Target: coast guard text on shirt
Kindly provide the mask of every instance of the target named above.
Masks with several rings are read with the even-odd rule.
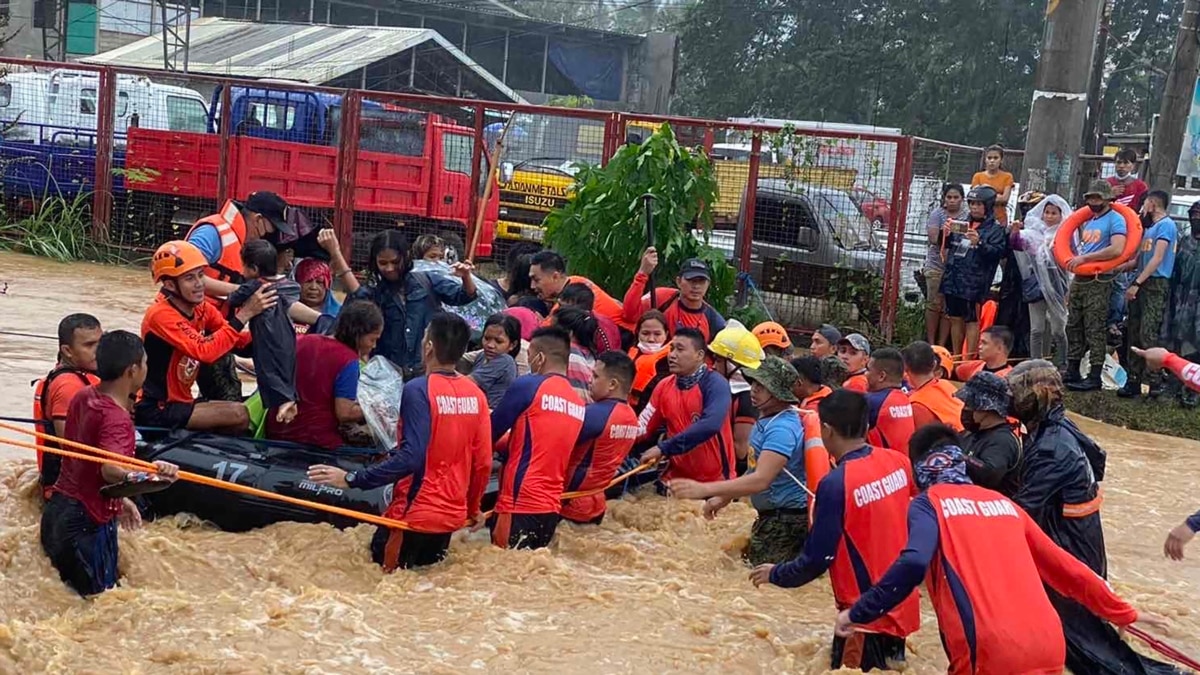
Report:
[[[581,405],[571,402],[562,397],[548,394],[544,394],[541,398],[541,409],[547,411],[552,412],[565,413],[571,417],[582,421],[585,416],[585,407]]]
[[[449,415],[470,414],[478,414],[480,409],[479,406],[479,399],[470,396],[464,397],[445,396],[440,395],[435,397],[439,414]]]
[[[949,498],[941,501],[943,516],[948,519],[957,516],[969,515],[987,517],[1007,516],[1016,518],[1020,517],[1013,503],[1006,499],[1000,499],[984,501],[979,501],[963,498]]]
[[[898,491],[909,488],[908,473],[903,469],[899,469],[881,478],[854,489],[853,496],[856,507],[861,507],[882,499]]]

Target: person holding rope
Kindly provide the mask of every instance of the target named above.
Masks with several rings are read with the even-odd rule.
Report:
[[[1200,365],[1191,362],[1163,348],[1142,349],[1132,346],[1131,351],[1143,361],[1148,372],[1156,372],[1165,369],[1172,373],[1183,385],[1192,391],[1200,391]],[[1200,510],[1170,531],[1164,545],[1164,556],[1177,561],[1184,559],[1184,549],[1200,530]]]
[[[925,579],[952,675],[979,673],[1061,673],[1065,665],[1076,673],[1144,672],[1140,669],[1116,670],[1116,661],[1082,668],[1071,658],[1047,588],[1080,602],[1080,609],[1099,623],[1106,620],[1123,627],[1138,623],[1163,627],[1162,619],[1140,613],[1114,593],[1099,575],[1055,544],[1028,514],[1001,494],[971,484],[962,450],[952,442],[956,432],[939,424],[920,429],[911,441],[910,452],[920,493],[908,507],[908,536],[904,549],[878,581],[837,617],[834,634],[846,638],[861,636],[856,625],[875,632],[878,619],[913,598],[913,592]]]
[[[796,369],[778,356],[766,356],[759,367],[744,370],[751,385],[750,395],[760,415],[752,430],[749,441],[753,462],[749,473],[731,480],[704,482],[680,478],[670,481],[668,488],[673,496],[684,499],[704,499],[703,515],[710,519],[735,498],[749,497],[758,514],[752,527],[749,545],[743,556],[750,564],[781,563],[796,557],[800,553],[807,535],[809,518],[808,492],[815,491],[817,483],[828,471],[828,459],[816,414],[794,407],[800,402],[793,392],[797,378]],[[805,468],[825,466],[825,471],[819,475],[809,475]]]
[[[560,518],[567,469],[586,416],[584,400],[574,389],[566,376],[571,350],[571,339],[566,331],[558,327],[545,327],[533,332],[528,350],[531,373],[516,379],[492,414],[491,423],[493,442],[498,443],[505,434],[511,431],[507,444],[501,451],[500,487],[494,515],[489,521],[493,544],[502,548],[544,548],[551,543]]]
[[[105,486],[125,482],[132,473],[119,465],[95,463],[68,457],[63,459],[58,479],[50,489],[50,497],[42,514],[40,536],[42,547],[64,582],[82,596],[94,595],[118,585],[118,523],[129,530],[141,525],[141,514],[130,498],[109,498],[102,493]],[[100,337],[96,349],[96,369],[100,384],[84,388],[73,398],[68,411],[64,436],[68,440],[129,457],[135,456],[135,430],[131,415],[132,402],[147,376],[147,356],[141,339],[127,331],[112,331]],[[153,463],[160,477],[173,481],[179,470],[174,464],[159,461]]]
[[[1006,416],[1011,408],[1012,396],[1008,383],[1001,376],[985,371],[974,376],[959,389],[955,396],[963,405],[961,422],[964,432],[961,436],[961,445],[966,457],[968,475],[976,485],[997,491],[1012,499],[1019,490],[1022,453],[1021,445]]]
[[[816,492],[813,525],[799,556],[782,564],[760,564],[749,575],[755,587],[767,583],[786,588],[797,588],[813,581],[829,570],[836,606],[842,611],[853,605],[864,592],[879,582],[888,565],[901,553],[905,540],[905,520],[910,497],[915,491],[909,459],[900,453],[867,445],[868,404],[864,395],[840,389],[820,401],[818,411],[824,446],[838,465],[820,481]],[[874,617],[868,631],[834,636],[830,668],[903,670],[907,637],[920,628],[919,595],[910,588],[890,608]]]
[[[594,494],[564,500],[561,516],[565,519],[580,524],[600,524],[606,512],[606,498],[603,490],[629,455],[639,434],[638,416],[627,402],[635,374],[633,360],[627,355],[618,351],[605,351],[596,356],[594,377],[589,388],[593,402],[586,407],[583,426],[577,439],[567,468],[565,492],[586,492],[600,490]]]
[[[58,353],[55,367],[37,383],[34,394],[33,417],[37,422],[38,432],[61,437],[64,433],[69,405],[74,396],[82,390],[99,382],[96,372],[96,349],[103,332],[99,320],[92,315],[79,313],[65,316],[58,325]],[[38,452],[37,460],[44,499],[49,497],[49,489],[58,478],[62,458],[54,454]],[[39,440],[38,445],[58,447],[53,441]]]
[[[1051,362],[1031,359],[1017,365],[1008,378],[1013,397],[1012,412],[1028,430],[1023,449],[1019,486],[1013,500],[1054,543],[1082,562],[1100,577],[1107,578],[1107,560],[1101,513],[1103,497],[1099,486],[1105,475],[1106,453],[1067,417],[1063,401],[1064,387],[1060,373]],[[1074,673],[1175,673],[1171,667],[1144,657],[1133,651],[1105,621],[1095,615],[1094,609],[1080,603],[1076,594],[1049,589],[1050,601],[1060,617],[1067,644],[1066,666]]]
[[[408,523],[411,531],[379,527],[370,543],[372,558],[387,571],[434,564],[444,559],[453,533],[467,522],[477,520],[491,469],[491,425],[486,397],[474,381],[454,370],[470,339],[470,328],[462,318],[444,311],[432,316],[422,342],[424,375],[406,382],[401,399],[399,444],[385,460],[351,473],[330,465],[311,465],[307,477],[315,483],[340,488],[371,489],[394,483],[391,502],[383,516]]]

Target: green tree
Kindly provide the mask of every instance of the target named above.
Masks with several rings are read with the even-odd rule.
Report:
[[[580,165],[575,178],[573,197],[565,206],[550,213],[546,219],[546,244],[567,258],[571,273],[586,276],[619,298],[636,273],[646,241],[642,195],[653,194],[655,245],[660,253],[659,283],[669,283],[686,258],[702,257],[714,272],[709,300],[720,312],[726,309],[733,290],[734,274],[723,253],[707,244],[713,217],[705,205],[716,203],[717,185],[710,162],[702,153],[690,151],[678,143],[669,125],[664,124],[640,145],[625,144],[605,166]]]
[[[900,127],[910,133],[977,145],[1000,142],[1012,147],[1023,146],[1036,63],[1044,28],[1045,0],[698,0],[681,25],[680,94],[677,111],[708,117],[752,115]],[[1184,0],[1122,0],[1114,5],[1104,74],[1102,131],[1146,131],[1158,107]]]
[[[1105,84],[1102,94],[1103,105],[1099,128],[1106,132],[1149,133],[1153,116],[1158,113],[1167,72],[1171,63],[1176,32],[1180,23],[1184,0],[1122,0],[1114,5],[1111,25],[1108,36],[1108,57],[1105,66]]]

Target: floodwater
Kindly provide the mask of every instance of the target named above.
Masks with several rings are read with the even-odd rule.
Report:
[[[324,525],[281,524],[246,534],[226,534],[182,516],[120,534],[123,587],[87,602],[67,591],[40,550],[35,470],[27,452],[10,448],[0,460],[0,673],[260,673],[555,672],[564,673],[827,672],[833,605],[827,578],[799,591],[752,588],[735,551],[745,542],[753,515],[749,507],[735,503],[714,522],[703,521],[695,504],[651,496],[614,502],[602,527],[561,527],[553,548],[542,551],[502,551],[490,547],[482,533],[456,537],[448,561],[427,570],[384,575],[368,559],[369,525],[341,532]],[[1168,639],[1186,652],[1200,655],[1200,543],[1186,561],[1172,564],[1161,556],[1166,531],[1200,506],[1200,443],[1141,434],[1083,421],[1110,454],[1104,513],[1112,585],[1137,606],[1169,617],[1173,625]],[[0,330],[50,334],[63,314],[84,309],[100,317],[106,328],[137,329],[142,309],[153,293],[145,270],[58,264],[0,252],[0,281],[9,285],[0,299]],[[51,366],[53,341],[0,335],[0,415],[28,415],[30,382]],[[939,673],[947,666],[927,603],[922,628],[909,642],[909,673]]]

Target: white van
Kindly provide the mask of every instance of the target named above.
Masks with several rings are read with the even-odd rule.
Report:
[[[4,134],[4,140],[43,143],[88,145],[94,143],[97,120],[99,77],[95,72],[60,69],[49,72],[25,72],[9,73],[0,79],[0,129],[16,124]],[[129,126],[154,129],[201,132],[206,131],[207,109],[205,99],[197,92],[186,88],[155,83],[144,77],[118,76],[115,127],[116,144],[122,145]]]

